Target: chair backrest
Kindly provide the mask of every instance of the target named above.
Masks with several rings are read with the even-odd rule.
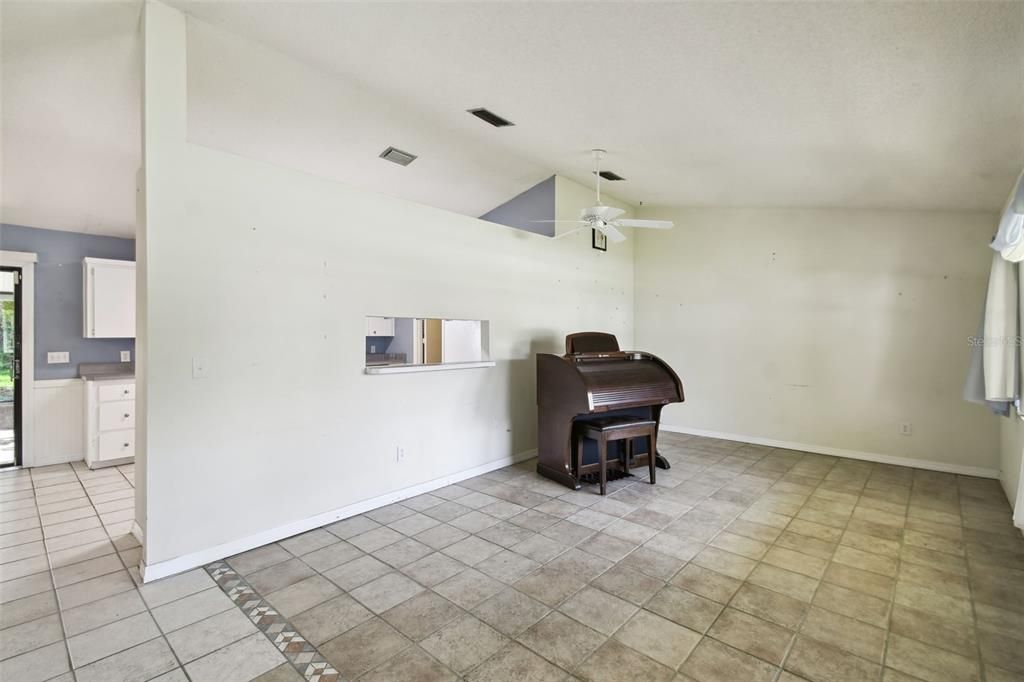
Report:
[[[566,354],[600,352],[616,352],[620,350],[615,335],[602,332],[580,332],[567,335],[565,340]]]

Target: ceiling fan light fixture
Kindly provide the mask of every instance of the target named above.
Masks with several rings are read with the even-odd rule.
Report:
[[[595,165],[594,175],[598,177],[595,182],[596,198],[596,205],[582,209],[578,220],[539,220],[530,222],[560,224],[571,224],[577,227],[555,235],[553,239],[559,239],[586,229],[591,229],[600,232],[611,242],[623,242],[627,236],[618,228],[672,229],[673,221],[662,220],[622,218],[626,210],[603,204],[601,200],[601,179],[613,181],[625,179],[611,171],[601,171],[600,163],[607,153],[604,149],[592,149]]]

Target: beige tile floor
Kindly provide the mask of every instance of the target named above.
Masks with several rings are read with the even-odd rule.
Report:
[[[13,429],[0,429],[0,465],[10,465],[15,463],[15,441]]]
[[[742,444],[665,434],[660,447],[673,466],[651,487],[641,475],[613,483],[605,499],[590,488],[575,492],[535,475],[532,460],[233,557],[227,561],[348,679],[373,680],[767,680],[1024,680],[1024,542],[997,482]],[[304,679],[202,569],[137,588],[137,552],[129,534],[131,468],[98,472],[67,466],[0,474],[0,680],[184,680]]]

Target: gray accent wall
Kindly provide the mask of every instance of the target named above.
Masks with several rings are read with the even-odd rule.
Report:
[[[34,364],[36,381],[78,377],[78,364],[84,362],[119,362],[120,350],[130,350],[134,361],[134,339],[85,339],[82,333],[83,302],[82,279],[82,258],[90,257],[135,261],[135,240],[4,224],[0,224],[0,250],[38,253],[38,261],[35,266],[35,292],[34,311],[35,357]],[[48,351],[69,351],[71,363],[49,365],[46,360]]]
[[[406,355],[406,362],[411,364],[414,360],[413,349],[414,327],[414,318],[395,318],[395,335],[388,350],[389,353],[402,353]]]
[[[550,223],[533,223],[534,220],[555,220],[555,176],[550,177],[481,216],[480,219],[547,236],[555,236],[555,226]]]

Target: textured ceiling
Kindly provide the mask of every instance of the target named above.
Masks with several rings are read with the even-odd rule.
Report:
[[[124,236],[135,234],[135,174],[141,163],[140,80],[141,45],[138,31],[140,11],[139,3],[95,2],[24,2],[0,1],[0,97],[2,101],[2,160],[0,164],[0,218],[3,222],[41,227]]]
[[[608,166],[628,179],[613,190],[626,201],[677,205],[790,206],[996,210],[1024,163],[1024,2],[792,3],[432,3],[186,2],[170,2],[203,21],[286,54],[336,87],[318,111],[337,153],[315,154],[310,140],[289,147],[267,135],[265,125],[276,118],[237,118],[238,130],[222,146],[471,215],[482,212],[555,172],[590,183],[590,147],[608,148]],[[137,83],[130,82],[138,5],[97,4],[10,10],[21,3],[3,2],[4,174],[3,218],[21,223],[42,215],[51,227],[130,226],[134,216],[133,173],[138,164]],[[385,146],[401,132],[422,157],[400,175],[383,171],[368,150]],[[204,93],[203,121],[213,121],[239,104],[215,90]],[[463,112],[484,105],[518,124],[514,128],[492,129]],[[199,140],[216,131],[196,125]]]

